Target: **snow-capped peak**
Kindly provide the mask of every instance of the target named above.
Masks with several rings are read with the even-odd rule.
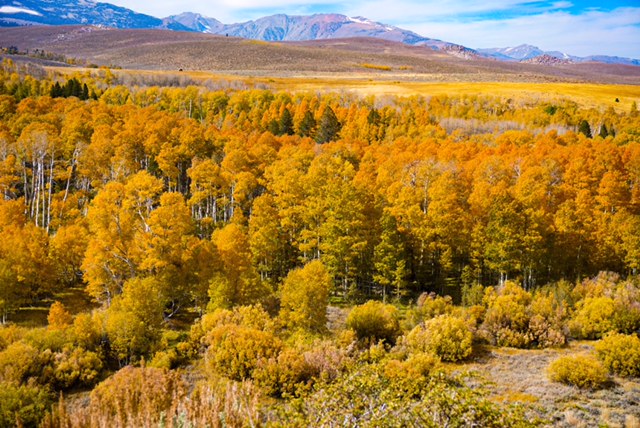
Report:
[[[35,16],[42,16],[42,14],[36,11],[24,8],[11,6],[0,6],[0,13],[9,14],[14,14],[23,13]]]
[[[355,17],[347,17],[349,21],[356,23],[364,24],[369,25],[375,25],[372,21],[366,18],[359,16]]]

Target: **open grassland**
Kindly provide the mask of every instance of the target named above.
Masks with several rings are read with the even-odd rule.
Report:
[[[366,79],[352,79],[346,78],[286,79],[272,79],[272,85],[277,89],[290,89],[302,91],[322,91],[327,90],[338,91],[343,90],[355,92],[362,95],[373,95],[377,96],[394,95],[408,96],[417,95],[427,96],[448,95],[452,96],[471,95],[489,95],[519,99],[538,99],[542,102],[552,101],[559,98],[570,99],[585,107],[610,106],[627,110],[633,101],[640,99],[640,86],[626,85],[608,85],[565,83],[530,83],[508,82],[456,82],[400,81],[390,82],[382,80]]]
[[[612,107],[618,111],[629,111],[632,103],[640,101],[640,85],[551,82],[546,83],[498,81],[474,82],[455,81],[456,76],[436,74],[403,74],[391,72],[371,73],[364,72],[352,73],[330,73],[298,74],[285,77],[280,77],[254,73],[216,73],[205,71],[185,71],[181,72],[150,70],[113,70],[113,73],[123,79],[131,78],[152,82],[156,79],[172,78],[176,80],[186,80],[194,84],[224,87],[251,87],[268,88],[275,91],[302,92],[351,92],[363,96],[437,96],[442,95],[459,96],[489,95],[517,101],[536,100],[542,103],[552,103],[561,99],[569,99],[584,108],[605,108]],[[64,67],[46,67],[56,72],[69,75],[77,72],[78,68]],[[88,74],[96,70],[83,69]]]

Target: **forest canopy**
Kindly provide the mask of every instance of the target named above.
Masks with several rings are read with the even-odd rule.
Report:
[[[112,406],[137,406],[132,397],[161,385],[171,394],[143,404],[170,415],[188,394],[184,379],[170,369],[200,359],[207,375],[244,384],[220,383],[190,393],[226,395],[245,403],[245,397],[305,398],[285,407],[285,419],[307,424],[338,417],[360,417],[369,404],[355,401],[351,411],[326,397],[350,397],[356,385],[362,397],[383,397],[371,406],[390,407],[386,417],[412,424],[431,414],[435,420],[466,420],[528,426],[516,409],[497,407],[440,370],[440,363],[468,359],[476,343],[523,348],[563,347],[569,338],[610,340],[598,353],[612,371],[635,373],[620,362],[617,351],[640,326],[638,271],[640,267],[640,119],[635,102],[629,112],[583,107],[570,100],[544,101],[477,95],[363,98],[349,93],[292,93],[267,89],[143,84],[127,84],[107,68],[65,76],[4,61],[0,69],[0,307],[3,325],[23,306],[49,302],[68,290],[81,288],[92,304],[72,314],[60,303],[51,304],[46,332],[29,333],[12,326],[0,329],[0,379],[9,407],[17,395],[39,409],[49,398],[34,382],[56,391],[92,387],[106,370],[129,366],[93,389],[88,419],[116,417],[101,413]],[[573,359],[555,365],[554,379],[596,388],[608,383],[608,373],[593,356],[595,380],[571,379]],[[328,305],[356,305],[342,321],[346,329],[333,332]],[[26,424],[43,419],[39,415],[15,413]],[[268,419],[253,401],[246,414]],[[225,413],[210,400],[208,411]],[[400,311],[387,302],[410,305]],[[451,402],[464,403],[449,414]]]
[[[637,141],[640,125],[637,109],[625,113],[581,109],[569,100],[556,105],[524,104],[486,96],[378,99],[332,94],[293,94],[254,89],[209,91],[196,87],[115,87],[108,72],[81,83],[75,76],[65,82],[19,74],[19,67],[4,61],[1,86],[0,169],[2,252],[5,314],[20,301],[72,284],[85,284],[88,293],[99,302],[108,302],[122,294],[128,280],[152,278],[162,303],[174,311],[187,306],[231,306],[268,300],[289,272],[319,258],[332,278],[332,292],[343,295],[402,294],[444,290],[474,283],[493,284],[514,278],[527,288],[560,279],[575,280],[604,270],[627,274],[636,272],[640,262],[640,149]],[[82,101],[78,96],[50,98],[61,86],[96,95],[97,100]]]

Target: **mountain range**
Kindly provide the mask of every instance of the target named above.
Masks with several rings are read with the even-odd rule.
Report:
[[[273,15],[242,23],[226,24],[212,18],[189,12],[163,18],[159,18],[135,12],[129,9],[92,0],[2,0],[0,4],[0,27],[43,25],[93,25],[127,29],[162,29],[213,34],[267,41],[298,41],[368,37],[404,43],[415,46],[425,46],[463,58],[484,57],[505,61],[544,62],[548,59],[557,59],[564,63],[595,61],[613,64],[640,65],[640,60],[602,55],[579,57],[556,51],[544,51],[532,45],[503,48],[472,49],[457,44],[422,36],[411,31],[373,21],[363,17],[349,17],[338,14],[317,14],[306,16]]]

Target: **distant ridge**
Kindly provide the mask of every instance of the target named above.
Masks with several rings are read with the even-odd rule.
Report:
[[[477,49],[478,53],[484,56],[505,61],[521,61],[529,63],[550,64],[592,62],[600,62],[608,64],[619,64],[640,66],[640,60],[615,56],[599,55],[595,55],[584,57],[580,57],[557,51],[545,51],[535,46],[525,44],[514,47]],[[559,61],[555,61],[551,58],[553,58]]]

